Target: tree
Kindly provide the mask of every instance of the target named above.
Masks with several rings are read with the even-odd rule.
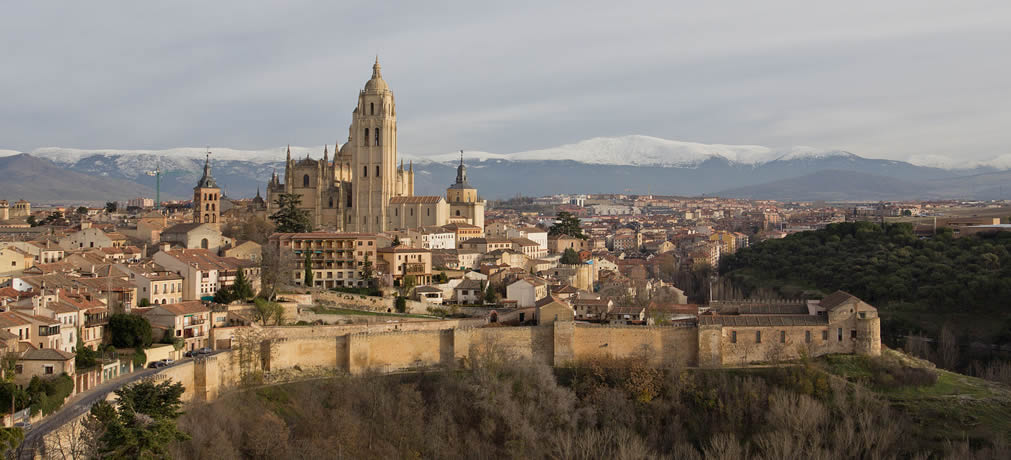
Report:
[[[245,301],[251,298],[255,295],[251,283],[247,280],[243,269],[239,268],[231,288],[233,295],[239,300]]]
[[[401,242],[399,238],[399,235],[395,235],[394,239],[391,244],[391,247],[397,247],[401,245]]]
[[[187,435],[177,428],[175,421],[181,414],[181,396],[185,390],[181,383],[167,380],[159,383],[143,381],[125,386],[115,392],[118,398],[118,407],[114,409],[107,401],[102,400],[92,406],[89,417],[102,433],[98,443],[99,458],[151,458],[166,459],[171,458],[169,448],[173,443],[190,439]]]
[[[79,335],[76,346],[75,361],[75,368],[79,371],[83,371],[95,366],[98,362],[99,357],[99,353],[84,344]]]
[[[151,304],[149,298],[144,297],[146,298],[141,298],[138,302],[138,308],[146,308],[150,306]]]
[[[566,248],[563,252],[562,256],[559,263],[564,264],[578,264],[582,262],[577,252],[572,248]]]
[[[409,297],[417,284],[415,275],[405,275],[402,280],[400,284],[401,296],[405,297]]]
[[[254,300],[254,320],[260,321],[262,325],[267,325],[268,321],[273,320],[276,325],[282,325],[284,308],[278,303],[269,301],[259,297]]]
[[[361,270],[359,272],[360,277],[364,280],[369,287],[373,286],[375,276],[373,267],[372,263],[369,259],[368,253],[365,254]]]
[[[30,225],[32,227],[38,226],[40,224],[39,223],[33,214],[26,219],[26,223]]]
[[[148,320],[140,316],[130,314],[116,313],[111,316],[109,320],[108,328],[111,338],[111,342],[115,347],[120,348],[149,347],[152,342],[152,329]]]
[[[281,287],[290,285],[293,279],[293,275],[299,267],[299,261],[291,251],[285,251],[274,244],[268,244],[262,248],[261,269],[261,273],[260,277],[261,283],[261,296],[269,300],[274,298],[274,293]]]
[[[233,289],[230,287],[222,287],[217,291],[213,297],[213,302],[225,305],[229,304],[237,299]]]
[[[304,286],[308,287],[312,287],[313,283],[313,276],[311,255],[311,251],[307,250],[305,253],[304,264],[304,269],[303,282]]]
[[[498,300],[498,293],[493,284],[489,283],[486,289],[484,298],[484,302],[488,304],[495,304]]]
[[[110,213],[114,213],[117,211],[118,207],[118,203],[114,201],[109,201],[111,202],[106,202],[105,207],[106,212]]]
[[[312,227],[308,212],[299,208],[301,201],[301,197],[297,194],[281,194],[277,200],[278,211],[270,216],[276,227],[276,231],[282,233],[298,233],[310,231]]]
[[[86,215],[88,212],[88,208],[84,206],[81,206],[76,209],[76,214],[80,215],[81,216]]]
[[[580,226],[580,219],[576,216],[566,211],[562,211],[557,214],[557,222],[550,227],[548,232],[550,236],[556,236],[565,235],[577,238],[584,239],[588,238],[582,233]]]
[[[398,296],[395,300],[394,306],[397,312],[402,313],[406,312],[406,308],[407,304],[406,302],[406,298],[402,296]]]

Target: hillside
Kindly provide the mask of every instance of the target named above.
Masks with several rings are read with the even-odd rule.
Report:
[[[113,200],[126,200],[140,196],[153,196],[154,190],[134,182],[113,178],[96,176],[70,170],[46,159],[34,157],[27,154],[0,157],[0,176],[7,178],[0,182],[0,197],[10,200],[27,199],[33,202],[65,202],[78,203],[89,202],[102,203]]]
[[[555,370],[494,353],[472,363],[471,369],[455,371],[436,370],[414,374],[339,377],[233,392],[212,403],[190,407],[179,421],[179,427],[193,438],[174,445],[174,458],[472,458],[475,451],[485,458],[648,458],[907,458],[916,456],[1002,458],[1011,424],[1011,391],[1002,385],[939,371],[891,351],[881,358],[831,356],[793,365],[736,369],[650,369],[632,360],[605,360],[575,363]]]

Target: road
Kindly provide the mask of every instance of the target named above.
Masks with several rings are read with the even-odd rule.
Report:
[[[104,399],[111,393],[128,384],[151,376],[166,368],[144,369],[120,378],[105,382],[83,393],[76,395],[57,411],[51,414],[36,424],[26,433],[24,441],[19,449],[18,459],[33,459],[35,450],[41,447],[44,437],[51,432],[59,428],[90,410],[93,404]],[[174,362],[169,368],[190,360],[189,359]]]

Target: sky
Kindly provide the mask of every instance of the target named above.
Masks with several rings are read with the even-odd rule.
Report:
[[[6,2],[0,19],[0,149],[27,151],[44,147],[151,149],[209,145],[245,149],[344,143],[358,91],[368,79],[377,54],[398,106],[399,151],[415,155],[440,154],[461,149],[505,153],[550,147],[595,137],[640,134],[675,140],[788,148],[797,145],[846,150],[866,157],[904,160],[940,157],[965,163],[1011,154],[1011,2],[1003,1],[692,1],[337,2],[218,0],[208,1]]]

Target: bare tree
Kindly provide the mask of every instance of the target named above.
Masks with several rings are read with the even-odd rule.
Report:
[[[959,360],[959,352],[957,339],[952,329],[949,324],[945,324],[941,329],[938,344],[938,365],[944,369],[955,370]]]

